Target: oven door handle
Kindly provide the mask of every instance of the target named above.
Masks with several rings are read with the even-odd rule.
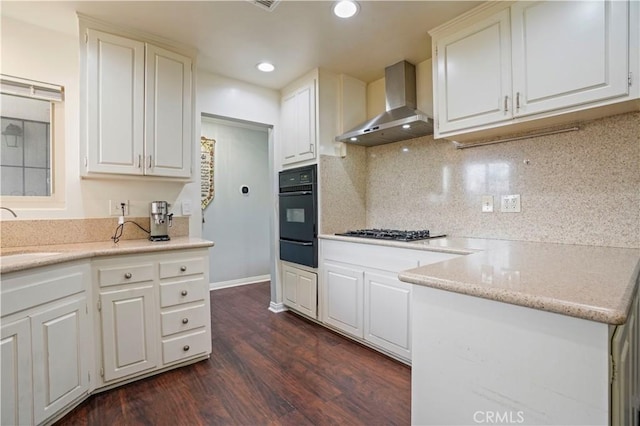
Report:
[[[282,197],[285,196],[293,196],[308,195],[312,195],[312,192],[310,191],[294,191],[296,192],[279,193],[278,195]]]
[[[300,242],[289,240],[282,240],[282,239],[279,241],[296,245],[305,246],[311,246],[315,243],[311,242]]]

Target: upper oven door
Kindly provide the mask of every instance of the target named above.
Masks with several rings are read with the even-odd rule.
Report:
[[[297,241],[312,241],[317,237],[316,232],[316,226],[315,201],[312,191],[295,191],[297,192],[279,193],[280,238]]]

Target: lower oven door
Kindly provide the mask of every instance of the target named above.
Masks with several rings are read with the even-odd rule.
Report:
[[[317,268],[317,261],[318,257],[317,252],[317,239],[303,242],[283,239],[281,237],[280,242],[280,259],[285,261]]]
[[[311,241],[317,237],[316,232],[316,218],[317,218],[314,194],[310,191],[298,191],[300,192],[282,193],[279,194],[279,217],[280,239],[299,241]]]

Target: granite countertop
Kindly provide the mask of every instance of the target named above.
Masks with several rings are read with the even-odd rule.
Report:
[[[640,249],[633,249],[484,239],[448,237],[417,242],[393,242],[324,235],[321,238],[369,244],[374,244],[464,254],[463,256],[401,272],[398,279],[406,282],[580,318],[613,325],[625,324],[637,288],[640,271]]]
[[[14,247],[2,249],[0,253],[0,273],[6,273],[18,271],[80,259],[104,256],[158,252],[170,250],[211,247],[215,244],[211,241],[190,237],[173,237],[170,241],[152,242],[147,239],[129,240],[121,240],[117,245],[110,241],[85,243]],[[10,256],[28,254],[27,256]]]

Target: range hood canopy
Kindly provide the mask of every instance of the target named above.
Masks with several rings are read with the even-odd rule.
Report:
[[[364,146],[373,146],[400,141],[433,134],[433,120],[423,112],[417,109],[416,92],[416,73],[414,65],[406,61],[402,61],[385,68],[385,83],[386,111],[372,119],[335,138],[336,141],[351,143]]]

